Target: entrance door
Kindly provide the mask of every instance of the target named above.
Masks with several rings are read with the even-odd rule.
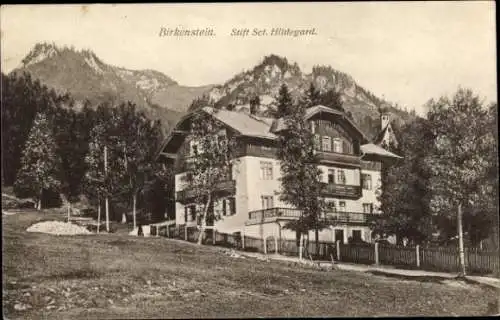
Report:
[[[344,230],[340,230],[339,229],[335,230],[335,241],[340,241],[343,245],[344,241]]]

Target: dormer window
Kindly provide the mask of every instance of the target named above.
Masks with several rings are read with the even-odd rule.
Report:
[[[322,150],[324,151],[331,152],[331,138],[328,136],[323,136],[322,139]]]
[[[337,138],[333,140],[333,151],[336,153],[342,153],[343,151],[343,149],[342,140]]]

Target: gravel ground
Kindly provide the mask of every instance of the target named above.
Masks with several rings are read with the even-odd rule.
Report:
[[[71,223],[67,223],[58,221],[45,221],[34,224],[27,229],[28,232],[37,232],[58,235],[67,235],[88,234],[92,233],[85,228]]]

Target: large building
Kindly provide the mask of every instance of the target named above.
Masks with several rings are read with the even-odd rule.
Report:
[[[275,236],[284,239],[295,239],[295,233],[283,227],[286,223],[299,217],[301,212],[280,200],[280,163],[276,156],[279,120],[239,112],[224,110],[214,110],[207,107],[197,111],[210,115],[223,125],[228,135],[234,137],[238,142],[239,147],[233,162],[231,175],[217,183],[217,199],[213,206],[214,213],[222,218],[207,223],[219,231],[227,233],[241,232],[246,235],[261,238]],[[370,142],[363,132],[342,112],[322,106],[316,106],[306,110],[306,119],[310,124],[315,137],[322,176],[319,182],[325,184],[323,196],[329,206],[323,217],[331,224],[329,228],[320,231],[320,240],[347,242],[349,238],[371,241],[371,233],[369,227],[370,219],[380,213],[377,198],[381,185],[381,167],[400,157]],[[196,226],[196,211],[202,209],[193,203],[194,192],[186,181],[187,169],[186,163],[192,154],[194,141],[189,141],[189,132],[193,114],[188,114],[179,122],[161,147],[160,157],[164,163],[175,167],[175,225]]]

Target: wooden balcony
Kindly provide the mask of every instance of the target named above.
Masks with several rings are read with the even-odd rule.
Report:
[[[361,160],[359,156],[351,154],[328,152],[321,151],[317,150],[316,154],[318,158],[321,163],[325,163],[338,164],[357,168],[361,167]]]
[[[351,185],[336,184],[332,184],[324,183],[324,187],[322,191],[322,195],[326,197],[337,197],[355,199],[359,199],[362,195],[362,190],[361,186]]]
[[[382,167],[381,162],[369,161],[361,161],[361,168],[364,170],[370,170],[377,171],[381,171]]]
[[[234,195],[236,190],[236,180],[225,180],[217,183],[216,188],[217,194],[224,195]],[[185,203],[192,199],[196,197],[197,193],[195,188],[188,187],[184,189],[176,192],[176,201],[183,203]]]
[[[257,223],[271,220],[275,220],[275,218],[279,218],[298,219],[302,214],[301,210],[290,208],[281,208],[275,207],[277,208],[273,208],[251,211],[249,213],[249,222]]]
[[[348,212],[327,212],[324,217],[325,220],[333,225],[338,223],[353,224],[365,224],[369,223],[374,220],[377,215],[372,213]]]
[[[289,208],[271,208],[252,211],[249,212],[249,218],[246,224],[249,225],[275,221],[279,219],[288,220],[297,220],[302,214],[301,210]],[[343,224],[362,225],[370,223],[378,214],[355,212],[326,212],[321,219],[332,225]]]

